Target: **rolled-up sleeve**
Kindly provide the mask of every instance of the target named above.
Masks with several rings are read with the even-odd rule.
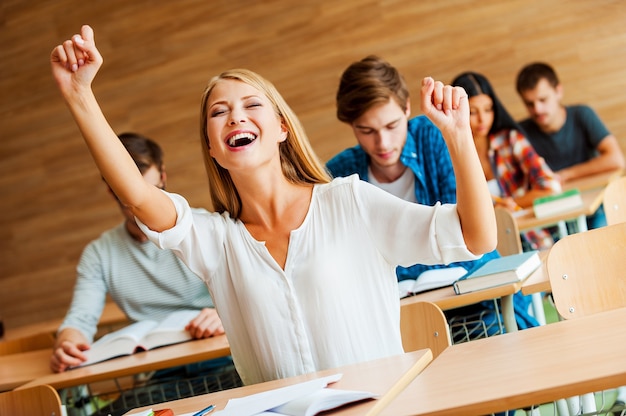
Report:
[[[187,201],[181,195],[170,193],[163,191],[173,201],[177,214],[177,218],[175,226],[167,230],[161,232],[157,232],[152,230],[136,218],[136,222],[144,234],[159,247],[163,249],[173,249],[179,246],[185,237],[189,232],[193,224],[193,214]]]

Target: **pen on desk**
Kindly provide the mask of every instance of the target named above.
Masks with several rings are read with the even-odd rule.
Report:
[[[205,408],[193,414],[192,416],[203,416],[209,413],[215,409],[215,405],[212,404]]]

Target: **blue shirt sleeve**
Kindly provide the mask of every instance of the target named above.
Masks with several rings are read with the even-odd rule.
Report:
[[[357,173],[360,179],[368,181],[368,166],[369,160],[367,154],[359,145],[346,149],[333,157],[328,161],[326,166],[330,173],[334,177],[345,177]]]

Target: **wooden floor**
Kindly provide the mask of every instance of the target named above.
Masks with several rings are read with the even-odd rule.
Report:
[[[543,59],[555,65],[564,83],[566,103],[584,102],[593,106],[626,150],[626,3],[620,0],[485,0],[481,1],[349,0],[294,1],[190,0],[168,1],[140,0],[79,1],[75,0],[34,1],[2,0],[0,7],[0,227],[0,314],[8,328],[65,315],[75,278],[75,266],[85,244],[122,219],[114,202],[109,195],[52,81],[48,61],[52,47],[79,30],[81,23],[92,24],[105,63],[93,86],[115,131],[139,131],[157,140],[165,149],[170,190],[186,195],[193,206],[210,205],[198,139],[199,97],[208,78],[230,67],[248,67],[273,81],[304,123],[316,151],[323,160],[355,142],[349,130],[335,119],[334,97],[340,74],[348,64],[369,54],[379,54],[400,68],[411,86],[415,115],[418,111],[418,89],[421,78],[427,75],[448,82],[460,71],[477,70],[488,76],[505,104],[518,119],[525,114],[513,87],[516,73],[524,63]]]

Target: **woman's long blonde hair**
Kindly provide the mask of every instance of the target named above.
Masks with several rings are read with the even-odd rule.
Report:
[[[230,213],[231,218],[238,218],[241,212],[241,200],[229,172],[221,166],[217,162],[210,154],[209,147],[209,140],[207,128],[208,114],[207,109],[208,99],[215,85],[222,80],[237,80],[252,86],[265,94],[271,102],[275,112],[280,117],[287,129],[288,134],[286,140],[279,144],[280,160],[283,174],[291,182],[297,184],[305,184],[328,183],[331,178],[324,166],[319,160],[312,148],[302,125],[297,117],[272,83],[252,71],[245,69],[231,69],[211,79],[206,87],[202,96],[200,121],[201,141],[206,171],[209,181],[211,198],[215,211],[222,213],[226,211]]]

